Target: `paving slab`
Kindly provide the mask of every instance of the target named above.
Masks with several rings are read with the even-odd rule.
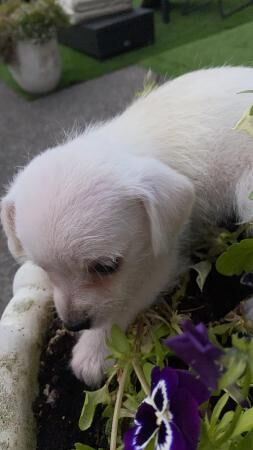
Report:
[[[28,162],[31,158],[47,148],[55,145],[64,138],[64,133],[74,129],[84,129],[88,123],[110,118],[122,110],[133,99],[134,93],[142,88],[146,71],[136,66],[132,66],[94,80],[79,84],[34,101],[28,101],[8,88],[5,84],[0,82],[0,196],[3,195],[5,187],[19,168]],[[11,296],[12,280],[17,266],[8,252],[5,238],[1,229],[0,231],[0,315]]]

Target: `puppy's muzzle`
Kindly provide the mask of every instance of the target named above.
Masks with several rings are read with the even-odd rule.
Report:
[[[64,325],[66,329],[70,331],[77,332],[91,328],[91,324],[92,322],[90,318],[87,318],[83,320],[78,322],[64,322]]]

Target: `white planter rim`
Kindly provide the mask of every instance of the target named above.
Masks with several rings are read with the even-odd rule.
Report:
[[[36,450],[36,427],[32,409],[32,405],[38,393],[38,376],[40,355],[49,319],[52,313],[52,288],[45,272],[41,269],[28,262],[19,269],[15,277],[13,286],[14,296],[6,308],[0,321],[0,450]]]

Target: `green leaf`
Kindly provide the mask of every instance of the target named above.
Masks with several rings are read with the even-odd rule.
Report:
[[[243,272],[249,272],[253,270],[253,239],[243,239],[240,243],[236,243],[232,245],[217,259],[216,263],[216,267],[217,271],[224,275],[230,276],[235,275],[239,275]]]
[[[102,415],[103,418],[108,418],[106,419],[112,418],[114,409],[112,404],[108,404],[104,409]]]
[[[209,328],[209,332],[210,330],[212,333],[212,334],[221,336],[224,335],[233,329],[233,324],[229,323],[221,323],[223,324],[216,325]]]
[[[126,397],[127,397],[123,404],[123,407],[127,409],[134,414],[135,414],[140,404],[136,398],[137,397],[127,394]]]
[[[226,412],[220,421],[217,426],[217,434],[220,433],[224,433],[229,425],[230,425],[233,419],[234,413],[233,411],[230,411]]]
[[[253,433],[251,432],[250,432],[245,435],[245,436],[235,440],[235,443],[231,446],[231,450],[249,450],[253,449]]]
[[[136,93],[136,97],[144,97],[151,93],[157,86],[156,76],[155,75],[152,71],[153,70],[149,70],[146,75],[144,81],[143,86],[143,90]]]
[[[249,347],[249,341],[244,337],[240,337],[236,334],[233,334],[232,337],[232,346],[239,350],[240,352],[245,353],[248,351]]]
[[[154,450],[155,448],[155,440],[154,438],[152,439],[151,440],[145,448],[145,450]]]
[[[233,398],[234,402],[236,402],[238,406],[244,404],[246,400],[242,390],[237,384],[233,384],[226,388],[226,390],[229,394],[232,400]]]
[[[116,325],[113,325],[111,331],[111,338],[109,344],[110,348],[112,349],[114,353],[116,353],[119,358],[121,355],[125,355],[130,353],[131,349],[127,337],[123,331]]]
[[[253,383],[253,339],[251,339],[248,343],[248,363],[249,369],[251,373],[251,383]]]
[[[242,412],[240,416],[232,433],[231,438],[233,438],[242,434],[243,433],[253,430],[253,408],[251,408],[243,412]]]
[[[167,346],[166,348],[165,345],[164,346],[153,332],[152,334],[154,345],[154,354],[156,358],[156,365],[163,367],[165,357],[168,352]]]
[[[205,422],[202,422],[199,446],[198,445],[198,450],[215,450],[215,448],[213,444],[211,442],[209,438],[208,428]]]
[[[109,404],[111,400],[108,389],[107,385],[105,385],[98,390],[94,391],[85,391],[86,395],[84,403],[79,421],[79,428],[83,431],[89,429],[93,421],[95,412],[97,405],[102,404]]]
[[[245,371],[247,363],[245,360],[246,359],[240,360],[241,359],[237,357],[232,359],[231,360],[229,366],[226,371],[222,376],[219,381],[219,387],[220,389],[224,389],[230,386],[234,383],[238,381],[238,380],[242,375]]]
[[[253,90],[242,90],[244,91],[240,91],[239,94],[249,93],[253,93]]]
[[[143,339],[143,342],[141,342],[140,352],[145,356],[151,353],[153,349],[154,345],[153,341],[152,340],[150,335],[145,336],[145,339]]]
[[[151,373],[153,369],[155,366],[152,364],[148,362],[146,362],[146,364],[145,362],[143,366],[143,370],[145,377],[145,378],[150,386],[151,384]]]
[[[140,404],[144,399],[146,396],[146,395],[142,389],[136,394],[136,398],[138,402],[138,405],[140,405]]]
[[[160,339],[164,337],[167,337],[170,332],[170,329],[167,324],[161,323],[157,325],[156,325],[153,330],[154,333],[157,338]]]
[[[202,291],[207,278],[211,270],[212,266],[212,265],[209,261],[205,260],[207,261],[202,261],[190,267],[193,269],[198,273],[198,275],[196,279],[196,281],[198,285],[200,290]]]
[[[251,200],[253,200],[253,191],[249,194],[248,198]]]
[[[96,449],[85,444],[77,443],[75,445],[75,450],[96,450]],[[100,450],[99,448],[98,450]]]
[[[232,349],[227,352],[223,358],[223,362],[226,368],[226,372],[222,376],[219,381],[219,388],[224,389],[232,385],[239,380],[245,371],[247,366],[247,361],[245,356],[241,353],[234,349]]]
[[[244,131],[253,136],[253,108],[252,106],[246,110],[239,121],[237,123],[234,128],[236,130]]]
[[[215,406],[212,413],[210,421],[210,428],[212,428],[215,426],[219,419],[221,413],[227,402],[229,398],[229,396],[226,392],[218,401]]]

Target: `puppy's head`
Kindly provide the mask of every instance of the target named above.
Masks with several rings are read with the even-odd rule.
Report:
[[[163,254],[172,259],[171,266],[176,263],[175,244],[180,231],[190,215],[193,201],[193,189],[191,183],[184,177],[156,160],[106,152],[84,152],[70,143],[60,148],[49,150],[33,160],[17,177],[1,205],[1,220],[8,239],[9,248],[14,257],[20,261],[29,259],[43,268],[48,274],[54,287],[54,299],[58,313],[69,328],[75,330],[98,326],[115,321],[122,323],[127,322],[140,310],[149,305],[155,292],[164,287],[156,273],[154,280],[155,266]],[[165,272],[169,282],[170,270],[168,265]]]

